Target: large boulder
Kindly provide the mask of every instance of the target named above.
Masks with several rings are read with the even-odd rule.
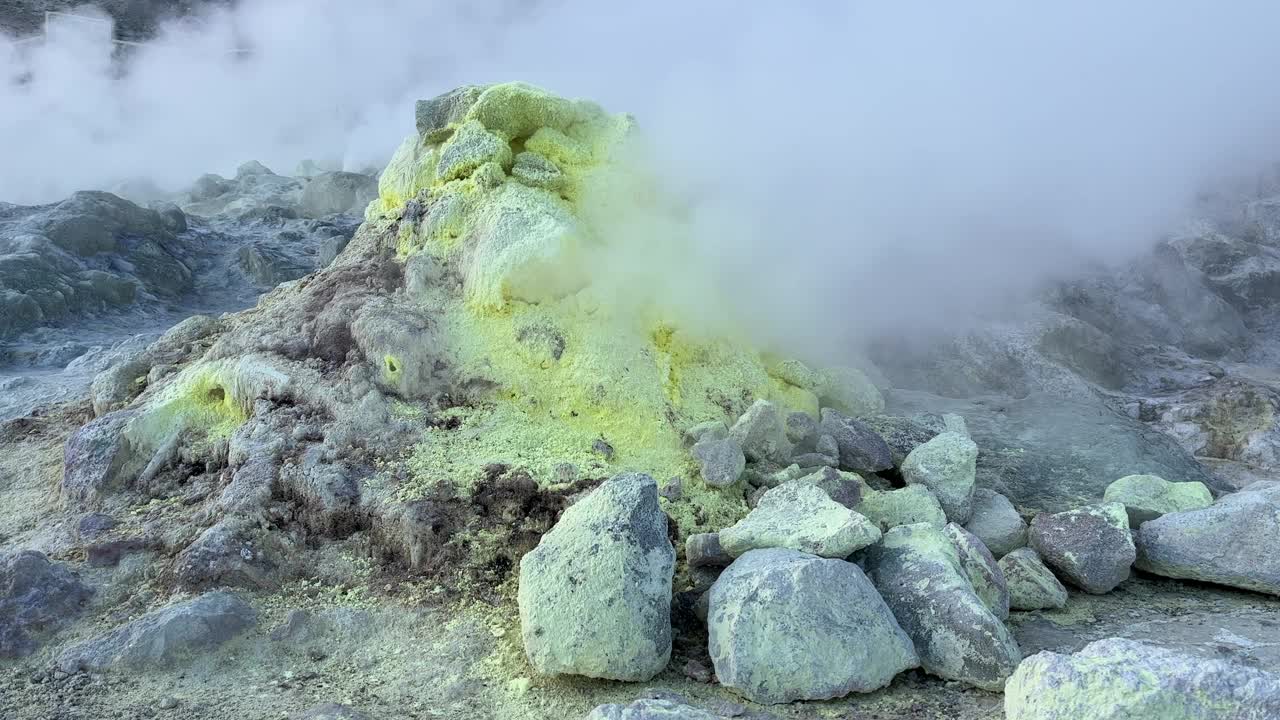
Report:
[[[1183,653],[1126,639],[1112,638],[1091,643],[1071,656],[1044,651],[1025,659],[1005,685],[1005,717],[1009,720],[1149,720],[1264,720],[1280,716],[1280,676],[1250,667]]]
[[[659,508],[656,482],[645,474],[623,474],[609,480],[565,511],[558,523],[521,562],[518,597],[524,647],[534,669],[543,674],[571,674],[626,681],[645,681],[665,668],[671,654],[671,588],[676,554],[667,536],[667,517]]]
[[[922,485],[910,485],[899,489],[879,491],[864,488],[860,500],[855,509],[874,523],[882,532],[894,527],[919,523],[926,523],[940,529],[947,523],[947,519],[937,499],[928,488]]]
[[[962,681],[983,689],[999,690],[1022,656],[1018,645],[1004,625],[976,593],[964,570],[956,549],[943,530],[926,524],[895,527],[885,533],[882,542],[866,550],[864,564],[870,577],[902,627],[912,639],[923,667],[927,672],[946,679]]]
[[[1280,481],[1259,481],[1218,501],[1210,507],[1168,514],[1142,524],[1136,534],[1137,557],[1136,566],[1141,570],[1168,577],[1195,580],[1280,595],[1280,555],[1276,552],[1275,541],[1280,535]]]
[[[1125,507],[1118,503],[1103,503],[1054,514],[1042,513],[1034,518],[1029,531],[1030,544],[1048,565],[1074,585],[1092,594],[1107,593],[1128,578],[1135,559],[1135,547],[1130,531]]]
[[[977,484],[1005,495],[1017,506],[1054,512],[1096,501],[1113,479],[1135,473],[1155,474],[1172,481],[1213,482],[1204,468],[1171,437],[1093,400],[1070,400],[1044,395],[1032,395],[1019,399],[1002,398],[958,400],[916,392],[895,391],[889,396],[892,410],[905,415],[927,412],[953,412],[964,416],[971,436],[980,448],[977,463]]]
[[[65,443],[62,491],[63,497],[74,505],[93,506],[101,502],[103,498],[126,487],[142,469],[148,458],[139,457],[123,432],[136,413],[128,410],[110,413],[94,420],[74,432]]]
[[[956,548],[961,567],[977,595],[996,617],[1003,621],[1009,617],[1010,600],[1005,578],[996,560],[980,540],[960,526],[950,522],[943,530]]]
[[[984,488],[975,488],[973,498],[973,511],[970,519],[965,525],[965,529],[977,536],[992,554],[998,558],[1018,548],[1025,546],[1027,539],[1027,524],[1005,496]]]
[[[863,423],[830,408],[824,408],[821,413],[820,432],[833,438],[837,444],[839,465],[841,469],[854,472],[872,473],[893,468],[893,458],[891,450],[884,440],[873,430]]]
[[[109,669],[135,670],[170,667],[176,663],[220,646],[256,624],[257,616],[253,608],[237,595],[222,591],[213,591],[184,602],[176,603],[150,612],[135,620],[95,638],[69,647],[60,654],[57,663],[62,672],[72,673],[82,670],[97,672]]]
[[[1129,475],[1117,480],[1107,487],[1103,499],[1108,502],[1118,502],[1124,505],[1129,517],[1130,526],[1135,528],[1147,521],[1168,513],[1203,508],[1212,504],[1213,498],[1208,488],[1203,483],[1197,482],[1172,483],[1154,475]]]
[[[824,557],[843,558],[879,540],[881,533],[868,519],[832,499],[821,488],[807,483],[793,482],[768,490],[750,513],[736,524],[719,532],[720,543],[730,556],[737,557],[751,550],[767,548],[788,548]]]
[[[1024,547],[1012,551],[1000,558],[998,564],[1006,583],[1010,609],[1017,610],[1058,609],[1066,605],[1068,598],[1067,590],[1052,572],[1046,567],[1033,549]]]
[[[769,401],[761,399],[756,401],[738,419],[730,429],[730,436],[738,442],[747,459],[755,462],[768,461],[783,464],[790,459],[792,445],[787,437],[785,416],[778,406]]]
[[[35,650],[39,636],[56,628],[79,613],[93,592],[78,577],[63,565],[50,562],[42,553],[34,551],[0,554],[0,658],[12,658],[24,656]]]
[[[976,474],[976,462],[979,447],[967,436],[957,432],[948,431],[940,434],[912,451],[902,463],[901,471],[904,479],[909,485],[924,485],[936,496],[949,521],[963,524],[969,521],[972,513],[972,499]]]
[[[709,648],[719,682],[756,702],[773,703],[841,697],[851,692],[868,692],[887,686],[896,674],[919,664],[910,640],[859,566],[842,560],[823,559],[789,549],[753,550],[737,559],[717,580],[710,591],[708,620]]]

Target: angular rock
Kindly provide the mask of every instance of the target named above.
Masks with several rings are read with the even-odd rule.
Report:
[[[698,461],[703,479],[706,484],[713,487],[724,487],[736,483],[745,468],[745,458],[742,448],[736,439],[729,437],[718,439],[703,437],[692,447],[692,455]]]
[[[1143,523],[1168,513],[1205,508],[1213,503],[1213,498],[1208,488],[1201,482],[1170,482],[1156,475],[1129,475],[1117,480],[1107,487],[1104,496],[1105,501],[1122,503],[1128,512],[1131,527],[1136,528]]]
[[[1144,571],[1167,577],[1202,581],[1280,596],[1280,553],[1276,552],[1276,538],[1280,537],[1280,481],[1257,481],[1241,491],[1223,497],[1210,507],[1169,514],[1143,523],[1136,533],[1137,567]]]
[[[969,580],[976,594],[996,617],[1002,621],[1007,620],[1010,607],[1010,598],[1003,573],[992,555],[979,539],[958,525],[950,523],[945,526],[944,531],[956,549],[962,569]]]
[[[709,567],[726,567],[733,561],[733,557],[725,552],[720,542],[718,533],[700,533],[689,535],[686,540],[686,562],[690,568]]]
[[[281,582],[280,557],[271,551],[250,525],[232,518],[227,518],[208,528],[178,555],[174,564],[174,573],[184,589],[201,589],[223,585],[251,589],[275,589]]]
[[[834,501],[852,510],[856,510],[861,502],[866,485],[862,478],[854,473],[843,472],[831,467],[825,467],[817,471],[788,482],[812,485],[822,489]]]
[[[1280,676],[1243,665],[1184,653],[1117,637],[1091,643],[1072,656],[1043,651],[1024,660],[1005,686],[1005,718],[1012,720],[1175,720],[1187,719],[1258,720],[1280,717]]]
[[[976,474],[977,445],[967,436],[952,432],[944,432],[912,451],[902,463],[901,471],[905,481],[912,485],[924,485],[936,496],[949,521],[964,524],[970,519],[972,512],[972,499]]]
[[[998,563],[1006,582],[1010,608],[1016,610],[1058,609],[1066,605],[1068,598],[1067,590],[1052,572],[1045,566],[1036,552],[1030,548],[1023,547],[1012,551],[1001,558]]]
[[[823,434],[830,435],[836,441],[841,469],[856,472],[874,473],[893,467],[892,451],[881,437],[863,423],[829,408],[823,408],[821,415],[820,430]]]
[[[483,91],[483,86],[462,86],[431,99],[417,101],[415,110],[417,131],[427,143],[437,143],[448,137],[451,130],[450,126],[462,120]]]
[[[1030,545],[1047,564],[1072,584],[1092,594],[1102,594],[1108,592],[1127,579],[1135,559],[1135,545],[1130,533],[1127,513],[1121,503],[1104,503],[1053,514],[1042,513],[1033,519],[1029,532]]]
[[[747,459],[757,462],[770,461],[781,464],[789,460],[791,453],[791,442],[787,439],[785,419],[782,413],[774,403],[762,399],[755,401],[730,429],[730,436],[739,442]]]
[[[257,616],[253,608],[235,594],[222,591],[215,591],[152,611],[135,620],[96,638],[67,648],[58,658],[57,665],[63,672],[72,673],[82,670],[97,672],[110,669],[134,670],[167,667],[195,655],[218,647],[256,624]]]
[[[788,413],[786,420],[786,429],[788,440],[797,448],[813,448],[818,438],[818,423],[809,413],[800,411]]]
[[[124,488],[143,467],[145,461],[135,456],[123,434],[126,425],[134,417],[134,412],[125,410],[107,414],[89,423],[73,433],[66,443],[64,451],[64,469],[62,492],[66,499],[79,505],[94,506],[106,495]]]
[[[688,446],[692,446],[704,439],[720,440],[729,437],[729,430],[723,421],[716,420],[700,423],[685,430],[683,434],[684,441]]]
[[[0,554],[0,658],[15,658],[25,656],[37,648],[39,636],[56,628],[79,613],[93,592],[62,564],[52,563],[41,552],[29,551]]]
[[[899,526],[926,523],[940,529],[948,523],[944,512],[937,499],[928,488],[922,485],[915,485],[888,491],[864,490],[862,499],[855,509],[870,520],[883,531]]]
[[[469,176],[484,164],[494,162],[505,168],[510,167],[512,160],[510,147],[501,138],[487,130],[478,120],[468,120],[459,127],[453,136],[443,145],[436,171],[438,177],[444,180],[450,180]]]
[[[646,681],[665,668],[671,653],[671,592],[675,555],[667,536],[667,516],[659,509],[656,483],[647,475],[633,473],[615,476],[565,511],[556,526],[521,560],[518,596],[524,646],[532,666],[540,673],[584,675],[590,677],[630,681]]]
[[[731,557],[738,557],[751,550],[769,548],[788,548],[824,557],[843,558],[879,540],[881,532],[865,517],[832,500],[821,488],[809,484],[789,483],[767,491],[752,511],[736,524],[719,532],[720,544]]]
[[[851,692],[869,692],[887,686],[898,672],[917,666],[919,661],[908,637],[865,575],[856,565],[841,560],[823,559],[788,549],[753,550],[737,559],[719,578],[711,590],[708,622],[709,649],[719,681],[755,702],[773,703],[841,697]]]
[[[893,528],[885,533],[882,542],[867,549],[863,562],[868,574],[902,627],[911,638],[925,670],[939,677],[965,682],[986,690],[1000,690],[1022,656],[1012,635],[976,594],[962,567],[956,548],[941,529],[923,523]]]
[[[1027,540],[1027,524],[1005,496],[984,488],[975,488],[973,496],[973,508],[970,520],[965,525],[965,529],[979,538],[993,555],[998,558],[1026,544]]]
[[[945,431],[945,425],[941,418],[931,415],[919,415],[911,417],[884,415],[871,415],[860,420],[882,438],[890,448],[894,467],[899,467],[911,451]]]

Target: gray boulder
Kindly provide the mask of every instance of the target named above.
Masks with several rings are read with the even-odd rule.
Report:
[[[1280,716],[1280,677],[1256,668],[1179,652],[1126,639],[1112,638],[1091,643],[1072,656],[1043,651],[1024,660],[1005,686],[1005,717],[1009,720],[1151,720],[1265,720]]]
[[[283,575],[281,552],[276,552],[269,534],[263,534],[251,523],[229,516],[205,530],[174,559],[174,573],[180,585],[187,590],[224,586],[262,590],[269,590],[278,587]]]
[[[1125,507],[1118,503],[1103,503],[1054,514],[1042,513],[1034,518],[1029,531],[1030,546],[1042,557],[1045,563],[1074,585],[1092,594],[1107,593],[1128,578],[1135,559],[1135,546],[1129,528]]]
[[[912,451],[902,463],[901,471],[905,481],[912,485],[924,485],[936,496],[949,521],[964,524],[970,519],[972,512],[972,499],[976,474],[976,462],[979,447],[968,437],[959,433],[947,431],[939,435]]]
[[[152,611],[135,620],[96,638],[70,647],[63,651],[57,661],[59,669],[68,673],[84,670],[95,672],[111,669],[135,670],[168,667],[192,656],[218,647],[256,624],[257,616],[253,608],[233,593],[215,591]]]
[[[821,413],[820,432],[833,438],[837,444],[840,468],[848,471],[872,473],[893,468],[892,452],[883,439],[864,423],[844,415],[830,408],[824,408]]]
[[[979,538],[993,555],[998,558],[1026,544],[1027,540],[1027,524],[1005,496],[984,488],[975,488],[973,496],[973,508],[971,517],[964,528]]]
[[[820,487],[797,482],[785,484],[767,491],[748,515],[734,525],[719,532],[719,540],[726,553],[736,558],[751,550],[769,548],[788,548],[824,557],[843,558],[879,540],[881,533],[871,522],[861,515],[834,501]]]
[[[998,563],[1006,582],[1010,609],[1018,610],[1059,609],[1066,605],[1068,598],[1067,590],[1052,572],[1043,563],[1034,550],[1024,547],[1012,551],[1001,558]]]
[[[791,443],[787,438],[785,418],[780,410],[774,403],[761,399],[755,401],[730,429],[730,436],[739,443],[747,459],[757,462],[766,461],[784,464],[789,460],[792,449]]]
[[[34,550],[0,554],[0,658],[14,658],[28,655],[37,648],[39,636],[53,630],[80,613],[83,605],[93,592],[62,564],[52,563],[41,553]]]
[[[979,539],[958,525],[950,523],[945,526],[944,531],[955,547],[959,558],[961,567],[977,595],[996,617],[1002,621],[1008,619],[1010,600],[1005,578],[994,557]]]
[[[539,673],[584,675],[590,677],[630,681],[646,681],[665,668],[671,654],[671,589],[676,555],[667,537],[667,517],[659,508],[656,482],[647,475],[633,473],[615,476],[565,511],[559,521],[521,561],[518,596],[524,647],[532,665]]]
[[[710,652],[719,681],[757,703],[773,703],[841,697],[851,692],[869,692],[887,686],[896,674],[919,664],[910,640],[863,572],[855,565],[842,560],[822,559],[790,549],[753,550],[739,558],[720,576],[711,589],[708,622]]]
[[[845,366],[835,366],[818,372],[814,389],[822,406],[832,408],[842,414],[854,417],[862,417],[882,412],[885,405],[884,397],[865,372],[856,368]]]
[[[1203,467],[1171,437],[1092,400],[1069,400],[1037,394],[1019,399],[996,398],[973,400],[957,400],[917,392],[895,391],[889,396],[895,413],[909,415],[925,412],[955,412],[965,418],[971,436],[981,449],[977,462],[977,484],[1005,495],[1017,506],[1056,512],[1096,501],[1113,479],[1134,473],[1155,474],[1170,480],[1213,482]]]
[[[864,490],[869,490],[864,480],[857,474],[837,470],[832,467],[824,467],[819,470],[787,482],[813,485],[823,490],[833,500],[850,509],[856,509],[861,502]]]
[[[1135,528],[1143,523],[1167,513],[1204,508],[1213,503],[1213,498],[1207,486],[1199,482],[1172,483],[1154,475],[1129,475],[1117,480],[1107,487],[1103,499],[1108,502],[1118,502],[1124,505],[1129,516],[1130,526]]]
[[[720,542],[719,533],[698,533],[689,535],[686,539],[686,562],[690,568],[709,567],[726,567],[734,560],[732,556],[725,552]]]
[[[911,638],[925,670],[939,677],[965,682],[980,688],[994,691],[1002,688],[1005,680],[1014,670],[1021,656],[1018,646],[999,618],[979,598],[965,573],[955,547],[941,529],[925,524],[895,527],[885,533],[882,542],[866,550],[864,561],[867,573],[902,627]]]
[[[138,457],[122,433],[135,412],[126,410],[110,413],[92,421],[74,432],[68,439],[64,448],[64,464],[62,488],[63,497],[75,505],[94,506],[107,495],[122,489],[135,478],[149,458]]]
[[[423,140],[433,144],[438,143],[447,138],[452,131],[452,126],[463,119],[484,90],[483,86],[468,85],[459,87],[431,99],[417,101],[415,111],[417,129]]]
[[[364,209],[377,195],[377,182],[373,177],[351,172],[325,172],[314,177],[304,186],[299,205],[304,216],[315,218],[341,213],[350,213],[363,214]]]
[[[1142,524],[1136,533],[1137,567],[1144,571],[1167,577],[1196,580],[1272,594],[1280,596],[1280,555],[1276,552],[1275,541],[1280,535],[1280,481],[1259,481],[1238,492],[1225,496],[1210,507],[1168,514]]]
[[[874,415],[859,419],[883,439],[890,448],[894,467],[900,467],[908,454],[917,447],[927,442],[947,429],[939,416],[928,414],[923,414],[910,417],[886,415]]]
[[[723,487],[736,483],[745,468],[745,457],[742,449],[737,440],[731,437],[717,438],[703,437],[692,448],[692,456],[698,461],[702,477],[706,484],[713,487]]]

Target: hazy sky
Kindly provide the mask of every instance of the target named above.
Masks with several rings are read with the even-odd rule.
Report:
[[[285,173],[306,156],[358,167],[380,166],[413,126],[412,102],[459,84],[521,79],[637,115],[672,188],[704,199],[692,268],[721,273],[735,290],[724,300],[808,342],[870,326],[942,323],[957,309],[979,306],[1079,260],[1117,260],[1140,249],[1182,216],[1189,200],[1207,179],[1226,173],[1251,173],[1280,158],[1279,3],[1247,0],[1020,2],[685,2],[602,3],[589,1],[428,3],[417,0],[244,0],[238,10],[172,28],[136,55],[123,78],[110,75],[106,40],[83,36],[35,49],[33,83],[0,87],[0,201],[35,202],[137,176],[176,188],[209,171],[229,172],[251,157]],[[0,73],[15,76],[17,59],[0,41]],[[233,63],[227,48],[254,47],[253,57]]]

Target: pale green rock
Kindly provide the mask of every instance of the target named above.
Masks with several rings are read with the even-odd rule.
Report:
[[[882,412],[885,406],[884,397],[863,371],[845,366],[838,366],[819,371],[815,391],[822,407],[834,409],[843,414],[856,418],[864,417]]]
[[[925,523],[940,529],[947,524],[946,517],[937,499],[928,488],[922,485],[914,485],[890,491],[876,491],[864,486],[861,501],[855,509],[874,523],[882,532],[898,526]]]
[[[570,674],[625,681],[646,681],[666,667],[671,653],[670,603],[675,553],[667,537],[667,517],[659,508],[656,482],[647,475],[633,473],[616,476],[565,511],[559,521],[521,561],[518,596],[523,643],[531,664],[540,674]]]
[[[864,552],[863,565],[882,597],[912,641],[925,671],[942,678],[964,682],[986,690],[998,691],[1018,664],[1021,654],[1017,644],[1007,629],[976,593],[963,568],[955,547],[942,529],[924,523],[893,528],[885,533],[880,543]]]
[[[834,501],[818,486],[802,483],[788,483],[767,491],[753,510],[735,525],[720,531],[719,538],[723,548],[731,557],[738,557],[751,550],[769,548],[786,548],[824,557],[843,558],[879,540],[881,533],[867,518]]]
[[[998,563],[1006,582],[1011,609],[1018,610],[1059,609],[1066,605],[1068,598],[1067,590],[1052,572],[1045,566],[1036,552],[1030,548],[1023,547],[1012,551],[1000,559]]]
[[[977,595],[994,615],[1003,622],[1009,617],[1010,600],[1005,578],[994,557],[978,538],[955,523],[950,523],[945,526],[944,531],[955,547],[960,561],[961,567]]]
[[[1025,659],[1005,685],[1005,716],[1007,720],[1267,720],[1280,717],[1280,677],[1255,668],[1198,655],[1190,655],[1126,639],[1112,638],[1091,643],[1073,656],[1044,651]]]
[[[513,178],[527,185],[551,191],[557,191],[564,187],[567,181],[565,174],[553,163],[545,157],[537,153],[526,151],[515,156],[511,173]]]
[[[911,451],[902,463],[901,472],[905,481],[912,485],[923,485],[929,488],[937,498],[948,520],[962,525],[970,520],[972,512],[972,502],[976,473],[977,445],[966,435],[949,431],[942,433]]]
[[[709,650],[719,682],[758,703],[773,703],[834,698],[853,692],[870,692],[888,685],[896,674],[919,665],[911,641],[861,569],[845,560],[823,559],[788,549],[770,549],[747,552],[723,572],[710,591],[708,621]]]
[[[468,120],[459,127],[452,137],[443,145],[436,173],[440,181],[447,181],[466,177],[486,163],[495,162],[505,168],[510,167],[512,160],[510,148],[504,140],[486,130],[482,124],[475,120]]]
[[[1136,528],[1142,523],[1170,513],[1207,507],[1213,503],[1213,498],[1208,488],[1201,482],[1171,482],[1155,475],[1130,475],[1117,480],[1107,487],[1104,496],[1104,501],[1123,503],[1129,516],[1131,527]]]

